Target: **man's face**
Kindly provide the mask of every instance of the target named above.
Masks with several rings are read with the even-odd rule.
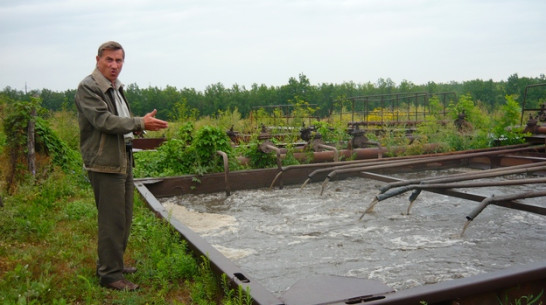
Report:
[[[109,80],[113,82],[117,79],[122,69],[124,61],[124,53],[122,49],[116,50],[111,50],[107,49],[102,51],[102,55],[96,57],[97,63],[97,67],[102,74]]]

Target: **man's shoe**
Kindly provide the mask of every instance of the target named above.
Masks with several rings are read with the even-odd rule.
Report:
[[[139,285],[136,284],[129,281],[125,279],[120,279],[122,280],[115,281],[111,283],[105,284],[101,284],[103,287],[115,290],[124,291],[134,291],[139,289]]]
[[[122,273],[125,274],[132,274],[137,272],[137,268],[132,266],[127,266],[123,268]]]

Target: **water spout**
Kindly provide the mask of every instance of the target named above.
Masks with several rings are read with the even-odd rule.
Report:
[[[419,194],[420,194],[422,190],[421,189],[417,189],[413,191],[409,198],[410,202],[410,203],[407,209],[406,215],[409,215],[412,207]]]
[[[271,190],[279,177],[283,174],[284,171],[282,170],[280,171],[279,171],[273,180],[269,188],[269,190]]]
[[[360,217],[359,220],[361,220],[365,214],[366,214],[372,211],[374,207],[379,201],[376,196],[369,206],[363,213]]]
[[[322,184],[321,191],[320,195],[322,196],[328,182],[329,182],[330,178],[328,177],[327,176]]]
[[[300,188],[300,191],[307,185],[310,180],[310,178],[307,178]]]
[[[470,219],[468,219],[465,224],[461,233],[460,236],[462,238],[467,228],[470,224],[473,221]]]
[[[410,215],[410,211],[415,201],[415,200],[411,201],[410,202],[410,203],[407,209],[406,215]]]

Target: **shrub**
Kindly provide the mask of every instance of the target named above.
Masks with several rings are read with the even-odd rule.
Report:
[[[216,127],[205,126],[197,131],[194,131],[192,122],[182,125],[176,134],[178,138],[174,138],[164,142],[156,151],[146,151],[135,153],[135,159],[136,165],[134,173],[135,177],[157,177],[188,174],[200,174],[223,171],[223,159],[216,151],[222,151],[226,153],[231,157],[232,151],[229,138],[226,133]]]

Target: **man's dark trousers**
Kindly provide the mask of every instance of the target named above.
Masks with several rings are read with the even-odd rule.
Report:
[[[107,284],[118,280],[123,279],[122,271],[124,266],[123,259],[129,236],[132,222],[134,189],[132,167],[132,150],[127,150],[127,174],[117,174],[88,171],[88,173],[95,196],[95,201],[98,211],[98,250],[97,273],[100,278],[101,284]]]

